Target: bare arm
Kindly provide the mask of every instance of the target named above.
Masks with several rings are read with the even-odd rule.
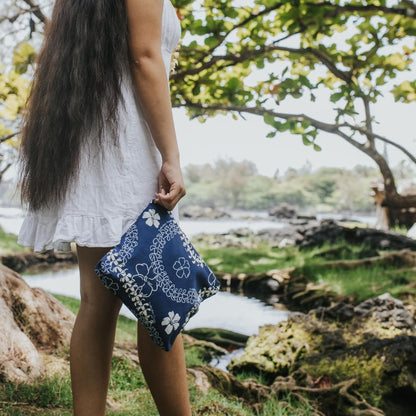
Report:
[[[174,125],[167,77],[161,51],[161,37],[163,0],[126,0],[128,24],[129,28],[129,45],[132,62],[131,69],[135,90],[156,145],[162,156],[162,167],[159,177],[159,192],[156,200],[168,209],[173,208],[185,192],[180,166],[179,153]]]

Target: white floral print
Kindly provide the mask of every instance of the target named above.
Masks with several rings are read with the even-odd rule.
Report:
[[[168,335],[169,334],[173,331],[171,330],[176,330],[179,326],[180,317],[178,313],[174,314],[176,313],[173,311],[168,312],[168,316],[164,318],[161,322],[162,326],[166,326],[165,331]]]
[[[150,267],[145,263],[138,263],[135,268],[137,273],[132,277],[133,281],[137,281],[137,287],[138,291],[141,295],[145,297],[149,297],[153,292],[157,290],[158,286],[156,279],[156,276],[151,277],[149,274]]]
[[[184,258],[185,257],[181,257],[174,263],[173,267],[175,271],[176,269],[176,276],[179,278],[188,278],[190,274],[190,266],[189,261]]]
[[[145,222],[149,227],[154,226],[157,228],[159,227],[160,223],[160,216],[156,211],[155,209],[149,209],[148,211],[144,212],[142,217],[147,220]]]

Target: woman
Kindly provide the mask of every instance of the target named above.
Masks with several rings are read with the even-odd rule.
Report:
[[[156,194],[156,201],[177,215],[177,203],[185,194],[169,94],[168,75],[172,53],[180,38],[180,25],[170,0],[56,0],[51,20],[48,24],[23,122],[21,150],[21,198],[28,206],[28,213],[19,235],[19,242],[40,251],[48,249],[67,251],[71,242],[76,242],[81,282],[81,304],[73,330],[70,348],[70,361],[75,416],[104,416],[117,317],[122,303],[101,284],[93,269],[98,260],[112,247],[120,241],[120,237]],[[171,351],[165,352],[154,344],[143,327],[138,324],[138,351],[143,372],[161,415],[186,416],[191,414],[188,395],[182,339],[178,337]]]

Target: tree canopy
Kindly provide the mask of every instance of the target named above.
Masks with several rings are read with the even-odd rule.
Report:
[[[414,58],[416,51],[416,4],[410,0],[296,0],[172,0],[181,20],[183,39],[176,71],[171,77],[171,91],[173,107],[186,107],[189,117],[203,121],[218,114],[230,113],[236,118],[249,114],[259,115],[270,128],[269,137],[278,137],[280,132],[288,131],[302,139],[303,143],[319,151],[319,133],[326,132],[344,140],[373,159],[377,164],[384,178],[387,205],[404,207],[416,206],[416,196],[404,197],[398,194],[393,174],[377,143],[384,143],[401,151],[412,163],[416,163],[416,156],[400,144],[401,137],[386,137],[378,129],[371,108],[381,98],[391,93],[396,102],[412,103],[416,102],[416,84]],[[0,23],[20,18],[26,12],[30,16],[27,36],[31,35],[33,27],[40,29],[47,16],[34,0],[13,0],[21,5],[20,14],[0,19]],[[311,109],[319,99],[330,103],[330,110],[320,118],[312,115],[287,111],[288,103],[294,100],[310,103]],[[33,58],[32,52],[26,49],[19,53],[28,60],[15,61],[15,71],[23,73]],[[16,98],[8,98],[1,86],[1,100],[19,111]]]

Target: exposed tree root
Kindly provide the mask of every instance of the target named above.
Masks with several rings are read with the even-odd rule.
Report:
[[[321,397],[335,393],[345,398],[347,413],[352,416],[386,416],[383,411],[371,405],[356,392],[349,392],[350,389],[356,381],[355,379],[343,381],[333,385],[329,378],[321,377],[313,382],[313,386],[304,386],[298,385],[294,377],[290,376],[286,377],[277,377],[276,381],[270,386],[262,385],[252,378],[242,382],[236,379],[234,375],[225,372],[217,368],[205,365],[196,367],[188,370],[194,378],[198,388],[204,391],[212,387],[215,388],[225,395],[237,397],[251,405],[255,404],[276,396],[280,396],[284,393],[289,393],[300,401],[306,403],[311,403],[300,393],[306,393]],[[314,416],[326,416],[320,411],[315,409]],[[311,377],[305,373],[307,381],[311,382]]]

